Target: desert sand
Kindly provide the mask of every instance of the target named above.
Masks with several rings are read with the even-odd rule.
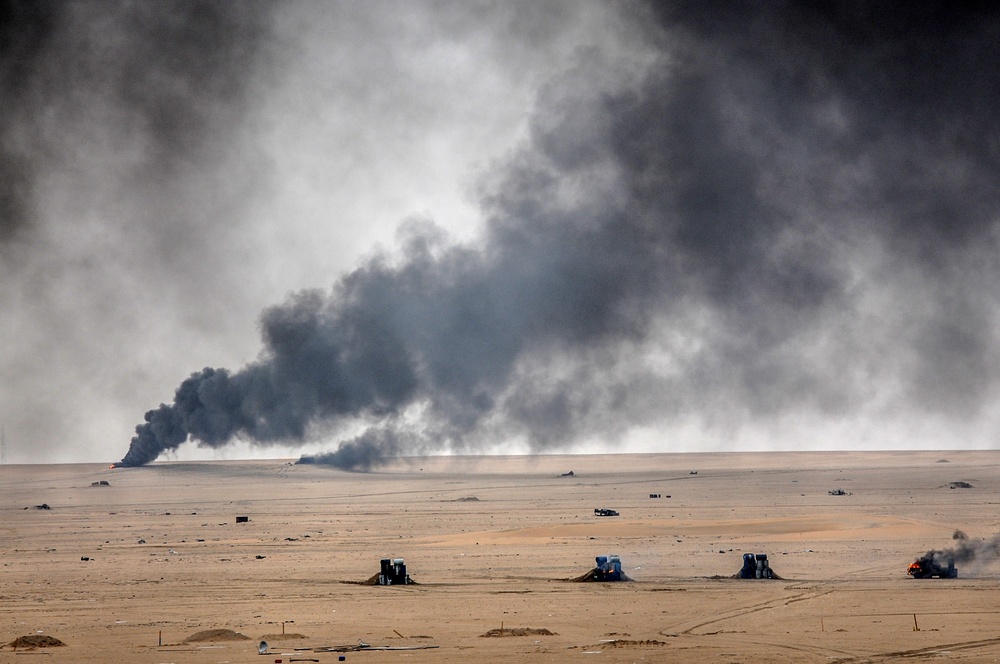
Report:
[[[1000,532],[1000,452],[886,452],[427,458],[402,460],[379,472],[361,473],[277,461],[163,462],[140,468],[111,469],[100,465],[0,466],[0,643],[31,635],[47,635],[66,643],[62,647],[0,648],[0,661],[200,663],[296,661],[401,662],[599,661],[616,662],[873,662],[895,660],[995,661],[1000,655],[1000,564],[985,562],[960,568],[958,580],[911,579],[905,567],[927,549],[949,547],[956,528],[979,540]],[[595,555],[620,554],[631,583],[572,583],[594,565]],[[391,587],[358,585],[377,571],[383,557],[404,557],[415,585]],[[782,581],[735,581],[744,552],[766,553]],[[321,652],[322,647],[359,643],[429,649]],[[619,517],[594,517],[596,506],[619,510]],[[256,652],[262,637],[271,645],[267,657]]]

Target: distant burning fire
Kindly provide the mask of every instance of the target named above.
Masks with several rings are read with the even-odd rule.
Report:
[[[943,578],[957,578],[958,574],[953,558],[949,558],[946,565],[942,565],[936,561],[934,557],[930,555],[925,555],[910,564],[907,570],[908,575],[919,579],[936,577]]]

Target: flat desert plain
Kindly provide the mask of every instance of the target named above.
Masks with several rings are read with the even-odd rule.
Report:
[[[783,453],[421,458],[397,461],[378,472],[362,473],[277,461],[162,462],[125,470],[96,465],[0,466],[0,641],[8,645],[21,636],[54,636],[64,647],[0,648],[0,662],[30,661],[187,663],[335,661],[362,662],[874,662],[896,660],[997,661],[1000,657],[1000,565],[985,559],[960,567],[958,580],[907,578],[906,566],[927,549],[950,547],[956,528],[978,542],[1000,532],[1000,452],[887,453]],[[633,583],[570,582],[593,567],[595,555],[619,554]],[[385,557],[404,557],[415,586],[363,586]],[[745,552],[766,553],[781,581],[733,580]],[[344,652],[321,651],[324,646],[356,646],[360,640],[374,648]],[[595,517],[597,507],[619,510],[619,517]],[[262,638],[271,646],[266,657],[256,651]]]

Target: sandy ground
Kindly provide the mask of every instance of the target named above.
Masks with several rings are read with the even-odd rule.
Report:
[[[379,473],[357,474],[281,461],[161,463],[133,470],[93,465],[0,466],[0,643],[33,633],[54,636],[68,645],[60,648],[0,650],[0,661],[127,662],[176,663],[338,661],[338,654],[297,649],[365,642],[374,646],[438,646],[429,650],[344,652],[347,662],[607,661],[612,662],[876,662],[896,659],[982,661],[1000,660],[1000,564],[961,568],[958,580],[916,580],[906,577],[905,567],[927,549],[949,546],[955,528],[982,539],[1000,532],[1000,452],[924,452],[510,457],[413,459]],[[568,583],[592,567],[595,555],[618,553],[633,584]],[[404,557],[416,585],[386,588],[349,584],[372,576],[382,557]],[[743,552],[766,552],[782,581],[741,581],[725,578],[739,570]],[[237,631],[250,639],[185,643],[197,632],[216,629]],[[499,627],[547,629],[554,635],[482,637]],[[594,507],[617,508],[620,517],[594,517]],[[271,655],[257,655],[259,639],[269,640]],[[973,488],[951,489],[960,480]]]

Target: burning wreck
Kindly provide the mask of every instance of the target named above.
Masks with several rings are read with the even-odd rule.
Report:
[[[932,552],[923,556],[910,564],[907,570],[908,575],[918,579],[938,577],[943,579],[958,578],[958,571],[955,565],[954,558],[947,558],[947,565],[943,565],[938,562]]]
[[[930,550],[907,567],[907,575],[920,579],[936,577],[945,579],[958,577],[956,563],[978,565],[994,563],[1000,559],[1000,533],[988,539],[972,539],[963,531],[955,530],[952,537],[956,544],[948,549]]]
[[[595,567],[583,575],[571,580],[577,582],[607,582],[630,581],[634,580],[626,575],[622,568],[622,564],[619,556],[614,554],[609,554],[595,557]]]

